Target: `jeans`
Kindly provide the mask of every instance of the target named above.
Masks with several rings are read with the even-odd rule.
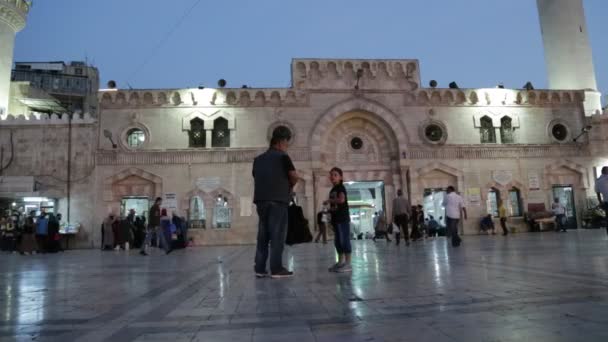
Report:
[[[159,244],[159,247],[163,248],[166,252],[170,250],[170,246],[167,241],[165,235],[160,226],[154,227],[147,227],[145,234],[145,238],[141,248],[142,251],[146,252],[146,248],[150,245],[153,234],[156,234],[157,240],[157,244]]]
[[[258,218],[259,216],[257,243],[255,259],[255,273],[266,273],[266,264],[269,254],[269,242],[270,244],[270,269],[271,273],[276,273],[284,269],[282,262],[282,256],[286,238],[288,221],[288,203],[269,201],[264,201],[256,203]]]
[[[565,214],[558,214],[557,216],[556,214],[556,218],[555,222],[556,222],[555,228],[556,226],[555,231],[560,231],[558,230],[566,231],[566,227],[564,223],[564,222],[566,219],[566,218]]]
[[[461,239],[458,235],[458,229],[459,219],[456,219],[448,217],[446,218],[447,222],[447,229],[452,239],[452,246],[456,247],[460,245],[461,241]]]
[[[334,243],[336,250],[338,254],[350,254],[352,250],[351,246],[350,235],[350,222],[345,222],[343,223],[338,223],[334,224],[335,230],[335,236]]]

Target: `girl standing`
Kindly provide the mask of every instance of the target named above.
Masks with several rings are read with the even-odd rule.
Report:
[[[339,257],[339,261],[328,270],[334,272],[342,273],[351,271],[351,254],[350,231],[350,218],[348,202],[346,190],[343,184],[343,171],[339,168],[335,167],[331,169],[329,178],[333,186],[329,194],[329,200],[326,202],[330,205],[331,219],[331,223],[335,230],[335,247]]]

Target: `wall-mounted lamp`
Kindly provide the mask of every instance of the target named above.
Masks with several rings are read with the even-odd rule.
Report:
[[[583,135],[588,133],[592,128],[592,126],[591,125],[587,125],[583,127],[580,134],[573,139],[573,142],[577,142],[577,138],[578,139]]]
[[[357,91],[359,88],[359,82],[363,75],[364,74],[363,69],[357,69],[356,76],[357,78],[355,88]]]
[[[108,129],[104,130],[104,136],[111,142],[113,149],[115,149],[117,148],[117,144],[113,141],[112,134]]]

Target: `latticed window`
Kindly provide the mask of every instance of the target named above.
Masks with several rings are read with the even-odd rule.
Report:
[[[511,118],[505,116],[501,120],[501,129],[500,127],[501,141],[503,143],[514,143],[514,131],[512,126],[512,122]]]
[[[523,215],[522,210],[522,202],[520,192],[517,188],[512,188],[509,192],[509,197],[511,209],[512,216],[521,216]]]
[[[493,125],[491,118],[485,116],[481,118],[480,123],[480,131],[481,143],[495,143],[496,141],[495,131]]]
[[[206,134],[204,128],[204,121],[198,118],[194,118],[194,119],[190,121],[189,142],[189,147],[205,147],[206,139]]]
[[[224,118],[219,117],[214,122],[214,126],[212,134],[212,147],[230,147],[230,133],[228,127],[228,121]]]
[[[498,209],[499,207],[500,191],[492,187],[488,193],[487,206],[487,213],[492,215],[494,217],[498,217],[499,215]]]

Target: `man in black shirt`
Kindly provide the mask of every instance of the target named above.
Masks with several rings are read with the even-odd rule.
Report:
[[[284,267],[282,261],[282,255],[286,238],[288,218],[288,206],[291,199],[291,192],[298,180],[298,175],[290,158],[286,153],[292,133],[284,126],[278,126],[273,132],[269,149],[254,159],[252,174],[254,178],[254,201],[259,219],[257,243],[255,262],[255,273],[258,278],[267,276],[266,263],[268,258],[270,242],[270,270],[272,278],[290,277],[294,274]]]

